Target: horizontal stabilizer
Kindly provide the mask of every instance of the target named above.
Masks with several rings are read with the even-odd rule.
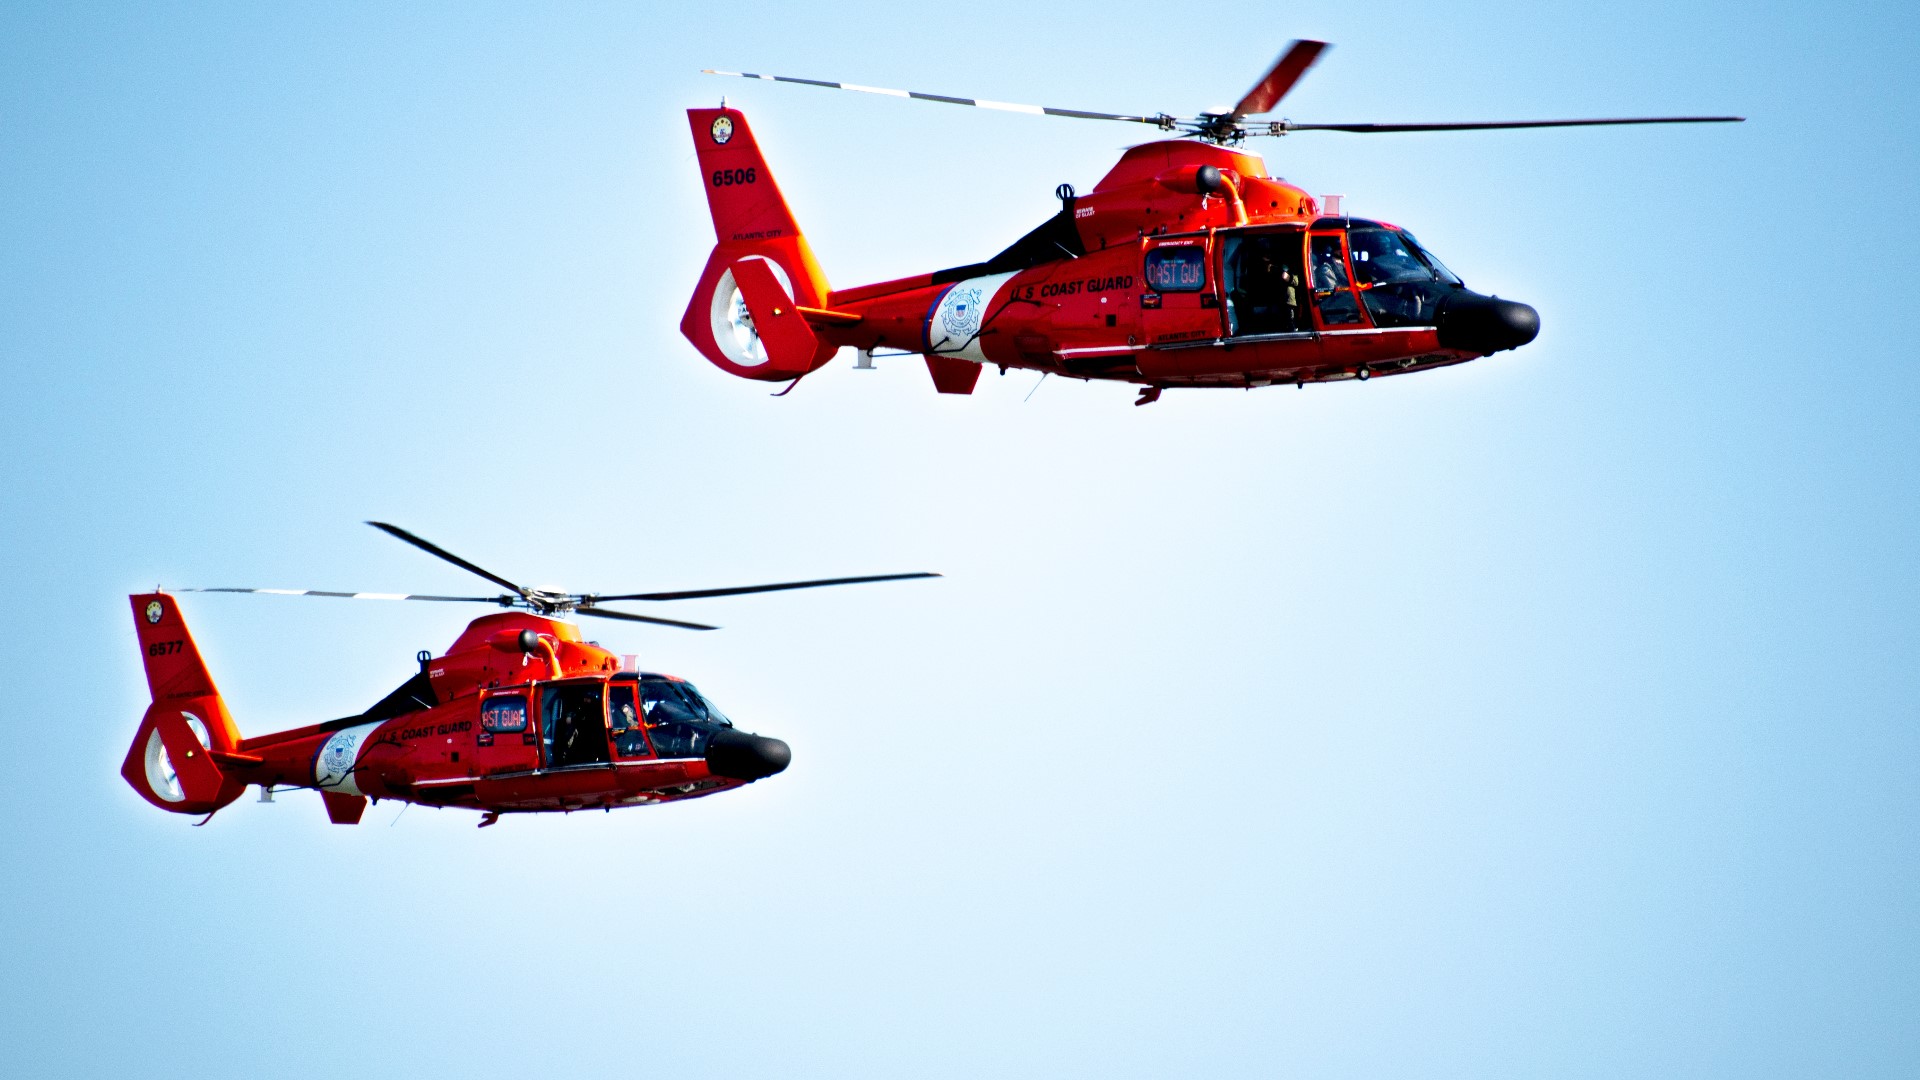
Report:
[[[815,326],[843,326],[856,325],[863,321],[864,317],[857,313],[801,306],[797,310],[808,323]]]

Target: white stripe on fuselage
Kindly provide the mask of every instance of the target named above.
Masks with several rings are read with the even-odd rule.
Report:
[[[961,280],[953,284],[934,307],[923,329],[927,350],[931,355],[950,356],[978,363],[987,362],[980,346],[980,336],[997,293],[1016,274],[1005,273]]]
[[[369,743],[369,737],[384,721],[358,725],[335,732],[324,743],[316,757],[314,766],[315,786],[320,790],[355,796],[363,794],[355,782],[357,760]]]

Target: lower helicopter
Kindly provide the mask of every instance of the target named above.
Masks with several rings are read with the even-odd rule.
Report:
[[[483,828],[507,813],[558,812],[661,804],[716,794],[780,773],[791,761],[790,747],[778,739],[743,732],[688,680],[647,671],[584,637],[566,615],[585,616],[698,630],[717,627],[603,608],[603,603],[669,601],[940,576],[924,572],[799,581],[739,587],[612,595],[567,593],[519,586],[389,523],[369,524],[508,590],[495,596],[451,596],[238,588],[189,589],[180,591],[496,604],[510,610],[474,619],[443,654],[418,653],[419,672],[363,713],[270,734],[242,737],[210,675],[173,596],[159,591],[130,597],[152,699],[121,768],[122,777],[148,802],[166,811],[210,817],[255,785],[263,802],[285,789],[317,790],[333,823],[354,825],[377,799],[481,811]]]

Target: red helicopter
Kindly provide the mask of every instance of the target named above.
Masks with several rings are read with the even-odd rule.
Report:
[[[605,609],[605,602],[678,600],[940,576],[928,573],[893,574],[711,589],[613,595],[567,593],[519,586],[389,523],[368,523],[510,591],[495,596],[471,597],[227,588],[182,591],[483,603],[522,609],[475,618],[442,657],[419,652],[419,672],[362,714],[243,739],[209,674],[172,596],[159,591],[130,597],[152,697],[120,772],[134,790],[163,811],[210,816],[256,784],[264,802],[282,788],[317,789],[333,823],[357,824],[370,798],[481,810],[483,828],[505,813],[605,809],[677,801],[729,790],[782,771],[790,763],[790,747],[780,740],[742,732],[692,684],[675,676],[639,671],[557,616],[578,615],[700,630],[716,627]]]
[[[1463,123],[1341,124],[1248,121],[1271,111],[1328,46],[1297,40],[1231,111],[1185,118],[1040,107],[807,79],[717,71],[709,73],[1041,115],[1142,123],[1183,137],[1135,146],[1084,196],[1060,184],[1061,212],[987,261],[844,290],[831,289],[765,163],[742,113],[726,107],[688,110],[717,240],[680,327],[711,363],[742,378],[796,382],[848,346],[858,350],[858,368],[870,368],[873,355],[923,355],[939,393],[971,394],[983,365],[1141,384],[1140,405],[1172,386],[1250,387],[1357,379],[1447,366],[1527,344],[1539,333],[1539,313],[1525,304],[1473,292],[1407,229],[1342,215],[1335,196],[1323,202],[1268,173],[1261,158],[1238,148],[1246,138],[1312,131],[1379,133],[1741,121],[1743,117],[1664,117]]]

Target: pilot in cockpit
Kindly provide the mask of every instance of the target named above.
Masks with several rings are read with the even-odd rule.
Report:
[[[648,755],[648,750],[633,703],[630,690],[623,694],[616,690],[609,712],[611,732],[617,753],[623,757],[639,757]]]
[[[1346,287],[1346,275],[1340,250],[1337,245],[1324,245],[1316,242],[1314,253],[1314,288],[1316,292],[1325,293]]]

